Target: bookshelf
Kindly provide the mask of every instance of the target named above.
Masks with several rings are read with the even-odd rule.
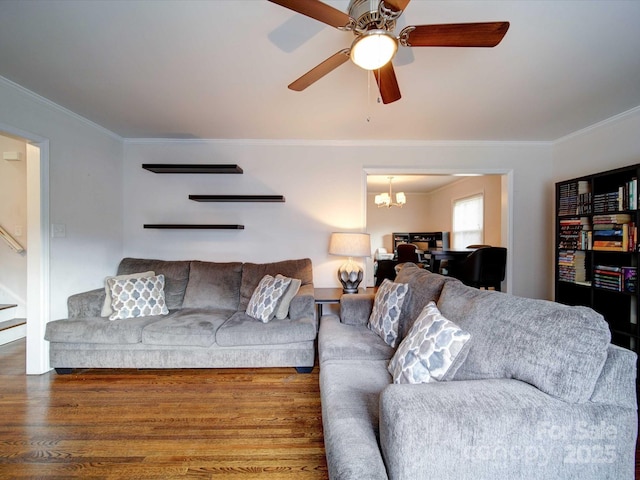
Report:
[[[638,326],[639,307],[637,274],[640,256],[638,229],[640,218],[638,207],[638,179],[640,175],[640,164],[638,164],[556,183],[555,296],[556,301],[570,305],[581,305],[590,307],[602,314],[610,326],[613,343],[640,353],[640,330]]]

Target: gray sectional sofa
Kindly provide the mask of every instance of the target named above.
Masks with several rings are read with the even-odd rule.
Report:
[[[261,264],[233,262],[172,261],[126,258],[119,263],[117,276],[149,271],[164,276],[164,298],[170,314],[112,320],[101,315],[106,293],[105,287],[76,295],[68,299],[69,318],[49,322],[44,336],[50,343],[50,364],[60,373],[66,373],[75,368],[204,368],[227,367],[295,367],[302,371],[310,371],[314,366],[317,323],[315,315],[312,265],[310,259],[303,259]],[[275,318],[265,323],[248,316],[245,311],[256,287],[266,274],[274,276],[278,274],[301,280],[300,288],[290,304],[286,319]]]
[[[634,479],[637,421],[635,353],[610,344],[609,327],[598,313],[583,307],[570,307],[547,301],[522,298],[498,292],[477,290],[450,278],[437,275],[407,263],[394,281],[410,285],[400,318],[400,337],[404,337],[424,306],[434,299],[442,315],[471,334],[465,358],[463,354],[451,381],[395,385],[387,367],[395,351],[367,326],[375,296],[365,294],[343,295],[339,315],[326,315],[321,318],[318,340],[324,438],[330,478],[334,480],[361,479],[419,480],[574,479]]]

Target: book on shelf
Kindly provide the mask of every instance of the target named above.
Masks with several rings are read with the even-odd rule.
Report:
[[[559,206],[558,215],[579,215],[592,213],[592,202],[591,185],[589,181],[578,181],[559,185]]]
[[[593,250],[621,251],[624,252],[636,250],[637,242],[637,230],[634,222],[624,223],[600,223],[596,221],[594,216],[593,233]]]
[[[591,249],[591,222],[589,217],[577,217],[575,218],[564,218],[559,221],[558,244],[558,248],[565,249]]]
[[[638,206],[637,177],[632,179],[619,185],[617,189],[613,191],[598,193],[593,195],[593,213],[620,211],[629,210],[637,210]]]
[[[593,285],[597,288],[614,291],[621,292],[635,293],[637,289],[637,267],[625,266],[596,265],[594,268],[593,279]]]
[[[558,263],[558,275],[560,280],[576,283],[587,283],[586,264],[586,255],[584,251],[578,250],[562,250],[559,252]]]

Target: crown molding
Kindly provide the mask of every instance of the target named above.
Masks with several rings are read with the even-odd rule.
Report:
[[[537,147],[550,147],[554,143],[550,141],[446,141],[422,140],[321,140],[299,139],[190,139],[152,138],[122,138],[123,142],[127,145],[160,144],[203,144],[249,146],[285,146],[289,147],[308,146],[335,147],[444,147],[448,148],[469,147],[482,147],[486,148],[501,147],[520,147],[524,146]]]
[[[631,109],[584,128],[559,138],[552,142],[554,146],[577,138],[591,133],[596,130],[618,123],[640,114],[640,105]]]

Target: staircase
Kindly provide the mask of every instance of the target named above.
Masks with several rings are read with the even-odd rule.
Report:
[[[0,304],[0,345],[12,342],[26,336],[26,318],[14,318],[12,315],[13,311],[17,308],[17,304]]]

